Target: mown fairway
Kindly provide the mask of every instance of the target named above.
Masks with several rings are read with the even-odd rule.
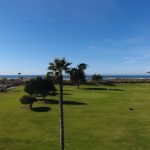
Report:
[[[65,86],[65,99],[66,101],[64,105],[65,109],[65,136],[66,150],[150,150],[150,84],[119,84],[115,86],[81,86],[81,89],[71,86]],[[59,150],[59,109],[57,101],[59,97],[49,96],[49,105],[42,102],[34,103],[34,111],[29,110],[19,103],[19,98],[24,94],[23,87],[17,87],[5,93],[0,93],[0,150]],[[129,110],[129,108],[133,108],[135,110]]]

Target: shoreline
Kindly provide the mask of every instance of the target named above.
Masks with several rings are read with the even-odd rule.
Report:
[[[150,79],[150,74],[146,74],[140,75],[136,74],[138,75],[125,75],[121,74],[123,75],[101,75],[103,76],[103,80],[119,80],[117,79],[128,80],[126,79],[131,80],[131,79],[136,80],[134,79],[139,80]],[[15,80],[20,78],[17,76],[19,75],[0,75],[0,80],[4,79],[11,80],[15,79]],[[38,77],[38,76],[43,77],[45,76],[43,75],[21,75],[21,78],[26,79],[30,79]],[[92,75],[86,75],[86,79],[88,80],[92,80]],[[64,75],[64,80],[70,80],[70,79],[69,75]]]

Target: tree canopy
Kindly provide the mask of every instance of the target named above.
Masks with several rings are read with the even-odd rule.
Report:
[[[50,93],[55,93],[56,88],[55,87],[52,80],[49,78],[50,79],[44,78],[44,79],[40,77],[36,77],[38,78],[32,79],[26,83],[25,88],[25,90],[28,94],[33,95],[38,95],[43,97],[44,100],[46,96],[50,95]]]
[[[49,65],[48,69],[50,72],[48,73],[52,74],[52,72],[54,76],[57,77],[61,76],[63,72],[67,72],[70,68],[68,67],[72,64],[71,63],[66,61],[65,58],[61,59],[56,58],[53,62],[49,63]]]
[[[72,82],[72,83],[77,85],[78,87],[78,89],[81,83],[85,83],[86,82],[86,78],[85,71],[87,69],[88,65],[84,63],[82,63],[80,64],[76,67],[69,69],[68,73],[70,74],[70,79]]]
[[[32,109],[32,106],[34,102],[37,102],[37,99],[34,97],[30,95],[25,95],[20,98],[20,102],[24,105],[29,105],[30,109]]]
[[[97,83],[103,79],[103,77],[99,74],[96,74],[92,75],[92,80],[96,82]]]

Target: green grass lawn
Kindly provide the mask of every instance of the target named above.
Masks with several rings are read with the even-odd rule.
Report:
[[[150,84],[119,84],[115,86],[81,86],[81,89],[71,86],[65,86],[64,96],[65,102],[64,106],[65,114],[65,140],[66,150],[150,150]],[[34,111],[29,110],[19,103],[19,99],[24,93],[22,86],[10,90],[5,93],[0,93],[0,150],[59,150],[59,109],[57,101],[59,97],[50,96],[49,99],[51,99],[48,104],[40,102],[34,104]],[[129,108],[133,108],[135,110],[129,110]]]

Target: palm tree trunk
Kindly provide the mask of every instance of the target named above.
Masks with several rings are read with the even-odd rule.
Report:
[[[59,103],[60,111],[60,150],[64,150],[64,118],[63,103],[63,77],[61,74],[60,79],[60,99]]]

